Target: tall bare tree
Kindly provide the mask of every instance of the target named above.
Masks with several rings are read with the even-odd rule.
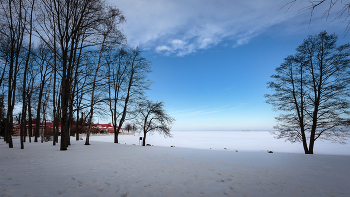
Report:
[[[87,76],[89,75],[90,71],[89,69],[86,69],[88,65],[84,67],[82,62],[85,61],[89,62],[88,60],[90,56],[88,54],[84,54],[83,55],[81,51],[79,52],[78,61],[79,61],[75,69],[74,81],[75,97],[75,101],[74,105],[76,106],[75,113],[76,111],[76,118],[77,122],[81,123],[85,122],[85,119],[83,113],[84,108],[87,108],[87,105],[83,104],[84,96],[88,91],[87,89],[88,83],[88,78]],[[78,127],[83,125],[81,125],[77,125],[76,140],[77,141],[79,141],[79,137],[80,127]],[[80,114],[81,112],[81,116],[80,118]]]
[[[42,127],[41,123],[42,111],[44,102],[43,101],[44,95],[47,88],[50,77],[49,77],[52,72],[52,68],[51,64],[52,60],[52,54],[51,54],[49,49],[44,47],[46,46],[42,43],[36,51],[37,66],[37,70],[39,77],[38,91],[37,98],[36,119],[35,136],[34,142],[38,142],[38,138],[40,133],[40,128]]]
[[[136,47],[135,49],[121,48],[116,55],[114,64],[109,64],[108,78],[109,90],[109,106],[112,117],[112,122],[114,129],[114,143],[118,143],[118,138],[121,127],[122,128],[123,124],[127,117],[127,115],[132,115],[132,105],[136,105],[139,101],[144,99],[144,91],[148,89],[150,83],[147,78],[147,75],[150,71],[150,62],[142,56],[142,51]]]
[[[70,1],[60,0],[41,0],[42,5],[41,9],[42,11],[40,20],[41,24],[40,28],[38,31],[39,36],[51,46],[54,39],[58,45],[59,56],[61,67],[60,66],[61,88],[61,101],[60,105],[61,109],[61,139],[60,150],[67,150],[69,139],[69,128],[70,114],[74,113],[71,111],[72,99],[71,94],[72,92],[73,74],[77,61],[77,55],[80,48],[92,47],[101,44],[96,42],[96,37],[98,33],[96,29],[108,16],[105,11],[107,7],[105,2],[102,0],[74,0]],[[86,39],[87,35],[90,39]]]
[[[13,110],[15,105],[16,99],[16,91],[19,72],[23,56],[24,48],[24,37],[26,33],[26,21],[25,0],[19,0],[17,1],[0,1],[0,23],[0,31],[1,37],[5,40],[1,41],[7,43],[7,45],[1,45],[6,47],[5,63],[8,68],[7,87],[7,113],[5,135],[6,142],[9,143],[9,147],[12,148],[13,146],[11,134],[12,134],[13,122]]]
[[[120,115],[120,112],[118,108],[124,88],[126,80],[127,66],[128,66],[127,61],[127,51],[122,48],[116,53],[115,57],[113,53],[109,53],[110,56],[106,58],[107,69],[108,89],[108,103],[111,114],[112,126],[113,124],[114,130],[114,135],[115,137],[114,142],[117,143],[118,141],[116,131],[117,133],[117,127],[118,123],[117,122]]]
[[[268,83],[268,87],[272,89],[275,93],[265,95],[267,102],[273,106],[275,110],[280,110],[286,112],[275,119],[280,123],[275,127],[277,138],[285,138],[289,141],[294,142],[302,142],[305,154],[313,154],[316,139],[329,140],[342,143],[349,135],[348,131],[343,129],[350,124],[349,98],[350,94],[348,89],[350,82],[349,67],[350,69],[350,43],[336,48],[337,35],[330,35],[326,32],[322,32],[317,35],[308,37],[297,49],[296,55],[287,57],[282,65],[276,68],[276,74],[271,76],[274,80]]]
[[[33,24],[33,20],[34,10],[35,0],[32,0],[27,3],[31,3],[25,7],[29,7],[29,10],[25,9],[29,14],[29,15],[28,19],[25,19],[27,24],[28,22],[29,24],[28,30],[29,40],[27,54],[26,60],[25,62],[23,78],[22,103],[23,103],[22,108],[22,113],[20,133],[21,137],[21,149],[24,149],[24,145],[23,142],[25,139],[26,123],[27,98],[26,99],[27,94],[26,89],[27,81],[27,75],[28,67],[30,60],[32,45],[32,40]]]
[[[100,23],[96,29],[101,36],[102,38],[101,47],[99,53],[98,60],[93,81],[92,88],[90,106],[90,112],[88,133],[87,133],[85,145],[90,145],[89,142],[89,137],[91,130],[92,123],[92,119],[94,114],[94,100],[97,76],[102,63],[102,56],[104,51],[105,45],[120,45],[125,39],[124,35],[118,30],[116,25],[125,21],[123,14],[117,9],[110,7],[108,11],[105,14],[105,20]]]

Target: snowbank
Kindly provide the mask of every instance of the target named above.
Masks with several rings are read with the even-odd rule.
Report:
[[[348,196],[349,192],[350,173],[349,168],[350,156],[332,155],[309,155],[290,153],[245,152],[225,151],[153,146],[143,147],[136,145],[129,145],[92,141],[90,146],[85,146],[83,141],[76,141],[72,138],[72,144],[67,151],[59,151],[59,145],[52,146],[52,142],[44,143],[30,143],[26,142],[24,150],[19,149],[19,138],[14,138],[15,149],[8,149],[6,144],[0,140],[0,196],[132,196],[270,196]],[[100,138],[93,136],[91,140]]]

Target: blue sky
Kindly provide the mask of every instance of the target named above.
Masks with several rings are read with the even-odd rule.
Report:
[[[333,12],[328,18],[322,18],[322,8],[316,10],[310,24],[310,12],[298,13],[301,8],[307,5],[307,1],[295,4],[287,13],[285,8],[278,10],[291,0],[257,0],[253,1],[229,0],[150,0],[146,1],[134,0],[108,0],[125,13],[127,23],[120,25],[127,37],[129,46],[138,46],[144,50],[144,56],[152,62],[152,72],[149,76],[153,83],[147,94],[149,99],[157,101],[164,101],[168,113],[176,119],[173,130],[272,130],[276,123],[274,119],[279,113],[271,110],[271,106],[265,103],[264,95],[270,91],[266,85],[277,66],[282,63],[284,58],[294,53],[296,49],[308,35],[313,35],[325,30],[329,33],[335,33],[339,36],[338,45],[349,42],[349,35],[345,36],[346,23],[335,19]]]

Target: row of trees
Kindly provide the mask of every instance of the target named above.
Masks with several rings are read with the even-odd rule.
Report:
[[[89,135],[91,131],[91,124],[94,116],[103,114],[111,117],[115,135],[114,143],[118,143],[118,134],[126,119],[140,117],[141,111],[147,109],[145,103],[153,103],[146,100],[144,93],[150,85],[146,75],[150,72],[150,62],[143,57],[140,49],[126,46],[126,38],[119,28],[119,24],[125,22],[124,15],[120,10],[108,5],[102,0],[11,0],[7,1],[0,1],[0,81],[1,93],[5,106],[2,111],[7,113],[4,119],[4,138],[10,148],[13,147],[11,135],[13,128],[13,120],[15,108],[22,109],[18,117],[21,127],[21,148],[24,148],[26,122],[29,121],[29,141],[32,135],[31,122],[33,116],[37,119],[35,137],[34,141],[38,142],[40,123],[51,119],[54,123],[54,136],[53,144],[57,143],[58,125],[61,124],[61,137],[60,150],[66,150],[70,142],[69,134],[73,119],[77,122],[88,122],[87,136],[85,144],[89,146]],[[171,128],[168,123],[167,128]]]

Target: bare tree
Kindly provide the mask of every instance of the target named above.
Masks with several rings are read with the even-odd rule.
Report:
[[[305,154],[314,154],[314,144],[317,139],[330,140],[343,143],[348,135],[348,131],[344,130],[344,127],[349,125],[349,110],[350,104],[348,99],[350,95],[348,88],[350,84],[350,77],[349,73],[350,61],[349,57],[350,47],[350,43],[336,48],[337,36],[333,34],[329,36],[326,32],[322,32],[317,35],[308,37],[297,49],[296,55],[287,57],[282,65],[276,68],[276,74],[271,76],[275,81],[268,82],[268,87],[272,89],[275,93],[265,95],[267,102],[273,106],[275,110],[280,110],[286,112],[275,119],[280,123],[275,127],[277,131],[273,133],[279,138],[285,138],[289,141],[294,142],[302,142]]]
[[[31,55],[30,62],[30,64],[32,65],[28,66],[28,71],[27,81],[28,83],[26,87],[27,87],[26,94],[27,94],[26,99],[28,110],[28,128],[29,142],[31,142],[31,139],[33,135],[32,120],[32,112],[33,92],[35,91],[34,88],[34,83],[36,79],[36,74],[37,74],[34,70],[34,65],[35,63],[33,59],[35,59],[33,55]]]
[[[127,60],[127,51],[125,51],[122,47],[115,55],[111,53],[110,53],[112,57],[107,58],[106,61],[107,65],[108,93],[108,103],[111,114],[112,123],[114,130],[114,137],[115,135],[114,142],[118,144],[117,133],[117,122],[120,115],[121,114],[118,108],[120,104],[121,100],[121,96],[123,93],[123,87],[127,80],[127,69],[128,65]]]
[[[58,0],[41,0],[41,8],[42,12],[39,18],[40,20],[40,27],[37,32],[39,37],[43,40],[50,46],[55,46],[54,44],[58,44],[57,49],[60,61],[61,93],[60,97],[61,119],[61,139],[60,150],[67,150],[69,142],[69,129],[73,111],[71,106],[73,102],[71,93],[73,92],[73,77],[74,69],[77,64],[77,55],[80,48],[86,48],[99,45],[102,43],[97,42],[96,37],[98,34],[97,27],[111,15],[106,15],[105,9],[107,7],[104,1],[100,0],[74,0],[70,1]]]
[[[147,79],[147,75],[150,71],[150,62],[141,55],[142,51],[137,48],[135,49],[131,48],[123,48],[119,50],[116,56],[116,61],[114,65],[109,64],[109,74],[108,78],[109,90],[109,100],[108,98],[110,110],[112,117],[112,123],[114,127],[114,143],[118,143],[118,138],[121,127],[122,128],[123,124],[127,117],[134,114],[131,106],[137,104],[140,100],[143,101],[144,91],[148,89],[149,85],[149,81]]]
[[[89,128],[87,133],[85,145],[90,145],[89,142],[89,137],[91,130],[92,119],[94,112],[94,96],[96,84],[97,75],[100,68],[105,45],[109,45],[113,44],[114,45],[118,45],[125,41],[125,37],[124,36],[116,27],[117,24],[124,22],[124,17],[122,13],[117,9],[110,7],[108,11],[104,14],[105,20],[101,22],[102,23],[98,26],[97,30],[102,37],[101,48],[99,52],[98,62],[97,64],[93,82],[92,87],[92,89],[90,106]]]
[[[128,132],[128,134],[131,129],[132,131],[132,127],[130,123],[127,123],[125,127],[125,128]]]
[[[6,42],[6,45],[2,45],[5,49],[5,53],[4,58],[6,67],[8,67],[7,88],[8,92],[7,97],[7,114],[5,130],[5,139],[8,144],[9,142],[9,148],[13,148],[12,140],[13,116],[13,111],[16,101],[16,91],[20,68],[23,56],[24,48],[24,38],[26,31],[26,20],[25,1],[21,0],[17,1],[0,1],[0,15],[1,19],[0,30],[0,34],[3,39],[2,42]]]
[[[32,42],[33,19],[34,11],[35,0],[30,1],[32,2],[27,2],[31,4],[29,7],[28,14],[29,12],[29,20],[25,19],[27,23],[29,23],[28,33],[29,35],[29,43],[28,47],[26,60],[24,70],[23,78],[23,82],[22,101],[23,105],[22,106],[22,113],[20,133],[21,139],[21,149],[24,149],[24,146],[23,141],[25,141],[25,133],[24,133],[26,130],[26,120],[27,100],[26,95],[27,97],[26,89],[27,81],[26,83],[27,77],[27,72],[31,54]]]
[[[324,10],[322,15],[323,19],[325,16],[326,20],[328,20],[330,15],[336,10],[336,15],[334,19],[332,20],[342,20],[347,24],[345,32],[348,33],[350,29],[350,3],[343,0],[310,0],[308,1],[304,1],[309,4],[308,5],[300,9],[299,8],[299,13],[306,11],[310,11],[310,24],[314,13],[314,11],[319,8]],[[287,8],[287,11],[298,2],[302,3],[303,1],[304,0],[292,0],[287,3],[283,8]]]
[[[152,132],[157,131],[167,137],[172,137],[171,133],[170,132],[172,123],[176,120],[175,119],[171,117],[165,112],[164,107],[164,103],[162,102],[155,102],[147,100],[145,102],[139,105],[139,112],[138,110],[139,115],[137,119],[137,121],[141,128],[144,134],[142,146],[146,146],[146,134]]]
[[[51,54],[49,49],[44,47],[46,46],[42,43],[41,43],[38,49],[36,54],[37,64],[37,70],[39,77],[39,81],[37,99],[37,105],[36,122],[35,135],[34,142],[38,142],[38,138],[40,133],[40,129],[42,121],[41,122],[42,113],[41,113],[44,106],[42,105],[44,104],[43,99],[45,92],[45,90],[48,84],[47,84],[50,79],[50,77],[49,77],[52,72],[52,68],[50,64],[52,60],[52,54]],[[42,143],[43,142],[43,138],[41,138]]]
[[[138,128],[136,123],[133,123],[132,125],[132,129],[134,132],[137,131]]]
[[[76,106],[75,113],[76,111],[76,119],[82,126],[85,121],[85,119],[83,113],[84,108],[87,108],[87,106],[83,104],[84,96],[87,92],[86,90],[89,72],[89,68],[88,70],[86,66],[81,66],[84,64],[80,62],[82,62],[88,58],[84,56],[86,55],[80,52],[79,51],[79,55],[78,59],[79,63],[77,64],[74,79],[74,83],[75,101],[74,105]],[[79,141],[79,135],[80,127],[77,126],[78,130],[78,132],[76,132],[76,141]],[[81,116],[80,118],[80,114],[81,112]]]
[[[53,76],[53,88],[52,101],[52,105],[53,113],[52,111],[53,121],[53,143],[54,147],[56,144],[56,140],[58,143],[58,118],[59,120],[58,113],[58,109],[56,105],[57,103],[56,98],[56,86],[58,62],[57,36],[56,33],[57,33],[56,28],[56,23],[53,23],[53,35],[52,33],[53,40],[52,38],[53,42],[51,49],[53,53],[53,70],[52,68]],[[50,15],[53,17],[52,20],[54,20],[54,17],[55,16]]]

